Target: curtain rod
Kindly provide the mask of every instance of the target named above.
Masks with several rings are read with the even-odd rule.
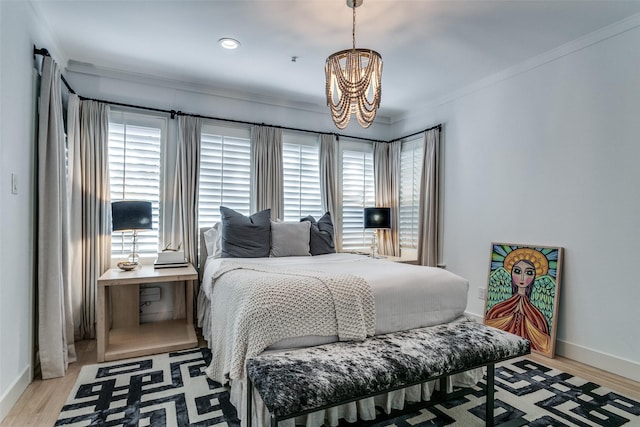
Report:
[[[271,125],[263,123],[259,123],[223,118],[195,114],[185,113],[181,111],[169,110],[123,103],[116,102],[86,97],[78,95],[81,100],[86,100],[105,103],[112,105],[165,113],[170,115],[171,119],[174,119],[176,115],[180,115],[206,119],[222,121],[249,125],[258,126],[267,126],[280,129],[317,134],[334,135],[338,137],[368,141],[373,142],[380,142],[385,143],[398,141],[437,128],[441,131],[441,124],[432,127],[418,132],[388,141],[378,140],[369,138],[345,135],[337,133],[325,132],[320,132],[296,128],[277,125]],[[51,56],[49,52],[46,48],[37,49],[34,44],[33,49],[34,55]],[[61,78],[70,93],[77,94],[61,73]]]
[[[177,116],[186,116],[220,121],[236,123],[257,126],[266,126],[286,130],[317,134],[334,135],[338,137],[376,142],[388,142],[385,141],[362,137],[346,135],[328,132],[323,132],[291,127],[261,123],[240,120],[203,115],[191,113],[186,113],[181,111],[161,109],[150,107],[136,105],[116,102],[79,96],[80,99],[105,103],[107,104],[126,107],[145,110],[168,113],[173,120]]]
[[[34,56],[37,54],[38,55],[46,56],[51,57],[50,53],[49,52],[46,48],[39,49],[38,50],[34,44],[33,50]],[[61,79],[62,81],[65,85],[70,93],[75,94],[77,94],[76,93],[70,85],[62,74],[60,74]]]

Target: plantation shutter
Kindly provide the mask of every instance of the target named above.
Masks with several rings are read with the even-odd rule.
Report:
[[[363,208],[375,206],[375,200],[373,170],[373,154],[371,145],[361,144],[354,144],[343,148],[342,155],[342,251],[369,251],[372,237],[372,230],[364,230]],[[352,148],[360,145],[359,149]]]
[[[153,230],[139,231],[137,240],[138,248],[137,252],[141,254],[157,254],[158,248],[159,225],[160,163],[162,139],[166,123],[165,119],[119,112],[111,113],[109,127],[109,142],[108,146],[109,156],[110,189],[112,201],[128,200],[142,200],[152,202]],[[112,232],[112,255],[125,256],[131,252],[131,232]]]
[[[198,207],[199,219],[199,227],[210,227],[220,220],[220,205],[225,206],[246,215],[250,215],[250,186],[251,180],[250,161],[251,151],[249,131],[246,129],[204,126],[201,141],[201,157]]]
[[[401,149],[401,169],[399,223],[400,243],[401,249],[417,249],[418,237],[419,204],[420,196],[419,194],[423,152],[423,144],[421,138],[403,143]]]
[[[284,198],[284,221],[298,221],[303,217],[311,215],[317,220],[323,215],[320,191],[319,164],[319,149],[317,136],[311,136],[292,134],[283,134],[283,141]]]

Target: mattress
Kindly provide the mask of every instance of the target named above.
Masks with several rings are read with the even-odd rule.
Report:
[[[200,298],[198,310],[200,323],[205,340],[209,336],[208,301],[211,295],[211,279],[216,271],[224,262],[229,261],[275,266],[293,269],[313,270],[329,273],[347,273],[362,277],[370,286],[374,297],[376,316],[375,335],[430,326],[450,322],[462,316],[467,304],[468,280],[444,269],[392,262],[382,259],[374,259],[363,255],[347,253],[336,253],[316,256],[269,258],[209,258],[205,265],[201,290],[206,298]],[[273,344],[269,349],[283,349],[316,345],[337,341],[337,336],[306,336],[292,337]]]

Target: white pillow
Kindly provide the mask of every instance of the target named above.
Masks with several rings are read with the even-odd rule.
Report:
[[[303,222],[275,222],[271,221],[271,250],[270,255],[273,257],[298,256],[310,256],[310,229],[311,223],[307,221]]]
[[[220,230],[222,225],[219,221],[213,227],[208,230],[204,232],[204,236],[207,253],[208,257],[219,258],[221,257],[221,234]]]

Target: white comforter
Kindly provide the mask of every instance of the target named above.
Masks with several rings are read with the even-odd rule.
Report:
[[[305,269],[333,273],[347,273],[362,277],[370,286],[374,297],[376,312],[375,335],[451,322],[463,315],[467,303],[468,281],[459,276],[444,269],[397,263],[356,254],[339,253],[316,256],[271,258],[253,258],[243,259],[211,258],[207,260],[203,277],[202,290],[210,301],[212,277],[224,262],[254,263],[260,265],[280,266],[284,268]],[[268,348],[272,349],[308,346],[337,341],[337,336],[307,336],[283,340]],[[208,339],[208,316],[204,307],[198,307],[205,339]]]

